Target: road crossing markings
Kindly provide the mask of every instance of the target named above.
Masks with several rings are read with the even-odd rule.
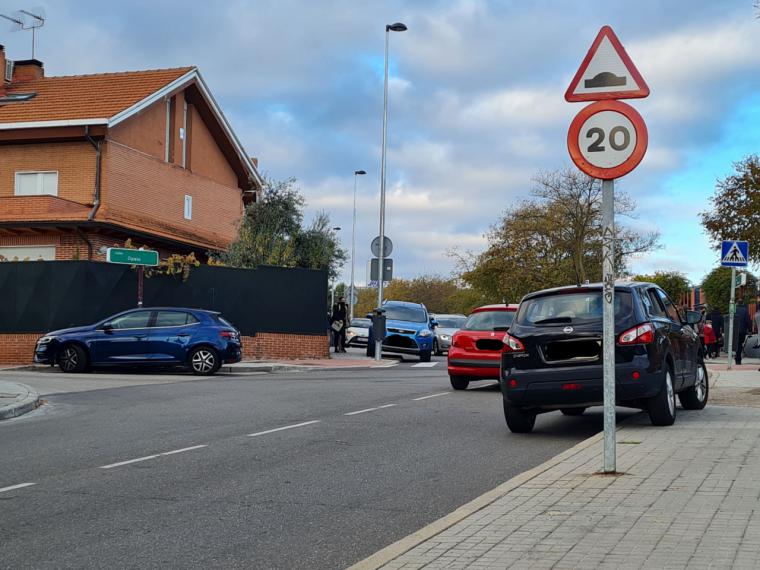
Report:
[[[429,368],[437,366],[438,362],[423,362],[412,365],[411,367],[416,368]]]
[[[29,482],[27,483],[23,483],[10,486],[6,487],[0,488],[0,493],[19,489],[31,486],[36,485],[36,483]]]
[[[356,411],[343,414],[346,416],[351,416],[360,414],[379,410],[396,406],[396,404],[388,404],[380,406]]]
[[[297,428],[313,424],[319,423],[321,420],[313,420],[311,421],[303,422],[269,430],[248,434],[248,437],[254,437],[268,434],[281,431],[286,430]]]
[[[442,392],[444,393],[439,393],[421,397],[415,398],[414,397],[413,401],[427,400],[425,399],[433,398],[446,395],[450,393],[448,392]]]
[[[170,451],[142,457],[124,461],[111,464],[99,467],[102,469],[109,469],[139,462],[145,461],[163,456],[167,456],[194,450],[207,447],[209,444],[203,444]]]

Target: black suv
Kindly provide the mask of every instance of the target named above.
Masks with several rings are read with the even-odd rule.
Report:
[[[545,290],[525,295],[513,323],[504,339],[500,379],[506,423],[512,432],[532,431],[537,414],[557,410],[567,415],[582,415],[586,407],[603,404],[602,339],[602,285],[595,284]],[[676,414],[676,393],[684,409],[697,410],[704,408],[708,398],[708,379],[699,338],[690,325],[699,322],[699,312],[687,311],[685,321],[676,306],[664,291],[652,283],[616,283],[615,290],[616,383],[616,404],[647,410],[653,425],[673,425]]]

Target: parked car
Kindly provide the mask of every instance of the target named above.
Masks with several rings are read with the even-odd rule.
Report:
[[[437,325],[433,330],[433,354],[440,355],[449,350],[451,343],[452,336],[462,327],[467,318],[464,314],[431,314],[431,318],[436,319]]]
[[[496,304],[483,306],[473,310],[459,331],[454,334],[447,358],[448,370],[451,386],[457,390],[465,390],[471,381],[489,379],[498,380],[502,354],[504,334],[509,328],[519,305],[513,304]]]
[[[382,345],[383,352],[392,353],[418,355],[421,362],[429,362],[431,358],[433,342],[433,329],[437,323],[431,319],[424,304],[399,301],[385,301],[382,306],[386,319],[386,333]],[[367,355],[373,357],[375,352],[374,328],[370,325],[367,349]]]
[[[58,365],[63,372],[81,372],[91,367],[118,366],[164,366],[179,365],[189,367],[194,374],[207,375],[215,374],[223,363],[235,363],[242,359],[242,345],[239,331],[217,312],[196,309],[176,308],[141,308],[121,312],[92,325],[65,329],[49,332],[36,342],[34,361],[43,364]]]
[[[366,347],[369,334],[369,329],[371,325],[371,320],[368,318],[353,318],[350,322],[350,324],[346,331],[346,346],[357,346]]]
[[[581,415],[587,407],[603,404],[602,339],[602,285],[596,284],[545,290],[524,296],[509,332],[504,337],[501,379],[505,417],[509,429],[514,432],[532,431],[537,414],[559,409],[566,415]],[[677,394],[684,409],[699,410],[707,404],[709,390],[706,367],[699,338],[690,325],[699,322],[700,314],[691,310],[681,315],[676,305],[660,287],[650,283],[618,283],[615,287],[616,382],[615,391],[617,405],[645,409],[654,425],[666,426],[675,423]]]

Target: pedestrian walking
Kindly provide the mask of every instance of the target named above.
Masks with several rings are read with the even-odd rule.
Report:
[[[345,298],[341,296],[338,301],[332,306],[331,325],[333,330],[334,346],[334,352],[336,353],[340,352],[345,353],[346,351],[345,347],[348,309]]]
[[[706,348],[705,356],[709,358],[718,358],[718,349],[717,338],[710,320],[706,320],[703,328],[704,334],[704,340]]]
[[[748,309],[744,303],[742,297],[738,297],[736,305],[736,311],[734,317],[734,336],[735,364],[741,365],[742,356],[744,345],[747,335],[751,330],[752,324],[750,320]]]

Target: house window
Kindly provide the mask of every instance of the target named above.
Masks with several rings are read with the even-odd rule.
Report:
[[[192,196],[185,195],[184,200],[184,218],[188,220],[192,220]]]
[[[58,172],[54,171],[50,172],[16,172],[15,177],[15,195],[20,196],[47,195],[52,195],[56,196],[58,193]]]

